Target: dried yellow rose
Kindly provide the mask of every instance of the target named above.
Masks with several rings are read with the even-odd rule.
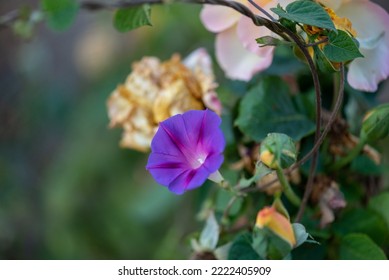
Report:
[[[112,93],[107,102],[110,121],[110,127],[122,127],[124,131],[120,146],[148,152],[153,137],[157,130],[159,123],[173,115],[183,113],[189,110],[200,110],[206,107],[221,115],[221,105],[215,91],[216,85],[212,68],[211,60],[205,49],[198,49],[182,62],[178,55],[173,55],[170,60],[163,62],[154,57],[146,57],[132,65],[133,70],[123,85],[119,85]]]

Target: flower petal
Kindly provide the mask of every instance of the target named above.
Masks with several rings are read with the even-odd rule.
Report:
[[[222,164],[224,160],[224,156],[223,155],[219,153],[220,154],[213,154],[208,157],[207,158],[203,165],[204,168],[209,172],[208,176],[218,170]]]
[[[237,35],[237,31],[235,27],[233,27],[217,35],[216,40],[216,56],[220,66],[224,71],[228,78],[249,81],[254,74],[269,67],[272,61],[273,56],[271,52],[263,56],[259,56],[253,53],[248,51],[244,48]]]
[[[228,7],[217,6],[213,5],[205,5],[201,12],[200,17],[203,23],[208,30],[215,33],[220,32],[229,28],[237,22],[242,15],[236,11]]]
[[[296,243],[294,232],[292,226],[290,222],[286,217],[279,213],[277,211],[274,207],[266,207],[258,212],[256,222],[256,226],[260,228],[266,227],[274,233],[289,243],[293,247]]]
[[[179,148],[166,131],[163,127],[160,126],[157,131],[151,143],[151,146],[152,152],[162,153],[167,154],[173,156],[181,156],[182,154],[181,150]]]
[[[240,41],[247,50],[260,56],[266,56],[270,55],[273,51],[274,47],[260,47],[256,41],[257,38],[265,36],[271,36],[273,33],[268,29],[266,27],[254,25],[251,19],[247,17],[242,17],[239,21],[237,27],[237,34]]]
[[[189,168],[187,163],[182,161],[181,157],[175,156],[170,155],[162,153],[151,153],[147,164],[146,169],[151,173],[154,178],[159,184],[167,186],[179,176],[185,172]]]
[[[183,115],[183,119],[185,124],[187,134],[192,143],[196,145],[196,153],[206,155],[221,155],[225,147],[225,141],[223,133],[219,127],[221,122],[221,118],[215,113],[207,109],[208,110],[198,111],[193,110],[187,112]],[[213,168],[209,169],[211,173],[215,171],[219,168],[221,164],[218,164],[217,168]],[[205,164],[208,160],[208,156],[205,162]],[[200,120],[202,121],[195,121]]]
[[[377,90],[377,84],[389,76],[389,64],[385,62],[389,61],[389,35],[387,31],[389,24],[389,14],[381,7],[374,3],[366,1],[354,1],[345,4],[336,12],[341,16],[347,17],[351,20],[353,27],[357,32],[357,39],[362,43],[360,49],[365,58],[356,58],[349,66],[348,79],[349,84],[354,88],[361,90],[372,92]],[[363,43],[373,40],[382,36],[383,32],[386,32],[376,45],[376,49],[369,45],[364,46]]]
[[[378,87],[378,83],[388,78],[389,74],[389,64],[382,62],[385,61],[389,61],[389,55],[388,46],[380,45],[377,49],[361,49],[361,52],[364,56],[364,58],[358,58],[351,62],[349,66],[349,70],[347,75],[347,79],[350,86],[356,89],[368,92],[373,92],[377,91]]]
[[[200,168],[192,170],[187,170],[175,178],[168,186],[169,190],[176,194],[183,194],[185,191],[193,189],[201,186],[206,180],[209,175],[208,171],[203,167],[200,167]]]

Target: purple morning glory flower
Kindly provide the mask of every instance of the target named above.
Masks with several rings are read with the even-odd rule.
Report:
[[[221,122],[221,118],[215,113],[207,109],[208,110],[194,110],[173,116],[160,123],[158,130],[153,139],[151,145],[151,151],[146,168],[152,175],[157,182],[162,185],[167,186],[170,191],[176,194],[183,194],[185,191],[199,187],[205,182],[208,177],[214,177],[221,165],[224,159],[222,152],[225,146],[225,140],[222,132],[219,126]]]

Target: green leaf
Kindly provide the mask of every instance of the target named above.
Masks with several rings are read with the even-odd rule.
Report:
[[[344,236],[351,233],[357,233],[364,234],[368,236],[377,244],[381,246],[387,243],[389,240],[388,236],[389,232],[382,217],[374,211],[370,209],[365,209],[356,208],[344,212],[340,218],[336,220],[333,226],[335,233],[341,236]]]
[[[380,176],[384,171],[384,170],[383,166],[379,165],[376,164],[372,159],[365,155],[360,155],[353,159],[350,166],[350,171],[356,172],[357,174],[369,176]]]
[[[215,211],[222,213],[223,213],[226,207],[226,206],[234,196],[235,194],[229,191],[220,188],[217,194],[215,205]],[[229,211],[229,216],[234,216],[238,214],[241,209],[243,203],[243,199],[241,197],[237,198],[236,198]]]
[[[52,29],[59,30],[64,30],[68,28],[73,22],[78,12],[79,8],[79,3],[75,0],[41,0],[42,10],[46,13],[47,19],[47,23]]]
[[[337,70],[328,58],[318,46],[315,46],[313,47],[314,51],[314,60],[319,70],[324,73],[333,73],[337,72]]]
[[[220,229],[213,212],[211,212],[207,220],[204,228],[201,233],[199,241],[200,246],[203,248],[213,250],[216,248],[219,239],[219,235]]]
[[[241,131],[251,138],[256,141],[262,141],[269,133],[274,132],[282,133],[286,134],[297,141],[310,134],[314,131],[315,127],[314,123],[301,113],[297,112],[290,96],[288,86],[279,78],[273,77],[271,78],[265,78],[259,81],[258,85],[254,87],[245,95],[240,104],[238,117],[235,123]]]
[[[260,43],[260,47],[268,46],[272,46],[289,45],[293,45],[293,43],[278,39],[271,36],[262,36],[264,37],[257,38],[256,41],[259,45]]]
[[[337,31],[339,32],[331,31],[328,36],[329,42],[323,47],[323,52],[327,58],[331,61],[336,62],[344,62],[352,60],[358,57],[363,57],[359,50],[358,46],[354,40],[347,32],[340,30]]]
[[[309,235],[306,231],[305,227],[301,224],[297,223],[293,223],[292,225],[296,240],[296,243],[295,247],[297,247],[303,244],[308,239]]]
[[[360,138],[368,142],[373,142],[379,140],[388,136],[389,134],[389,103],[378,106],[368,113],[364,119],[360,135]]]
[[[268,258],[271,259],[285,259],[289,255],[292,250],[292,248],[290,244],[282,238],[270,230],[266,228],[262,229],[260,229],[260,231],[264,231],[265,233],[268,237]]]
[[[255,251],[261,258],[266,259],[268,254],[267,251],[268,251],[269,241],[269,237],[266,231],[262,229],[255,227],[253,231],[252,237],[253,239],[252,246]]]
[[[256,163],[254,175],[252,177],[248,179],[242,178],[239,182],[238,184],[239,188],[244,188],[248,187],[254,183],[258,181],[263,177],[273,172],[273,170],[269,168],[261,162],[260,161]]]
[[[144,5],[136,7],[123,8],[118,10],[115,15],[114,20],[114,25],[117,30],[121,32],[126,32],[137,28],[143,26],[147,25],[151,26],[151,8],[149,4],[144,4]]]
[[[347,235],[341,240],[340,249],[340,259],[345,260],[385,260],[387,259],[384,253],[381,248],[376,245],[368,236],[364,234],[359,234],[353,233]]]
[[[371,209],[382,217],[385,221],[388,231],[389,229],[389,192],[386,192],[381,194],[370,199],[369,204],[369,208]]]
[[[241,234],[236,238],[231,246],[231,247],[228,254],[228,259],[231,260],[261,260],[264,258],[261,258],[253,248],[252,244],[253,240],[251,234],[247,232],[242,234]]]
[[[296,1],[286,6],[284,11],[279,4],[277,8],[271,8],[272,11],[282,18],[284,18],[295,22],[327,29],[336,31],[334,24],[331,19],[327,12],[324,10],[322,6],[315,2],[304,0]]]

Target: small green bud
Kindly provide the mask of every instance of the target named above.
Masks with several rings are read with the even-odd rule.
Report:
[[[360,135],[360,138],[364,141],[369,142],[373,142],[386,137],[389,135],[389,103],[385,104],[379,106],[368,112],[364,118]]]
[[[294,141],[288,136],[284,134],[278,133],[271,133],[262,141],[260,149],[260,159],[264,164],[270,168],[275,169],[282,168],[282,169],[290,167],[294,163],[296,162],[297,156],[297,150]]]

